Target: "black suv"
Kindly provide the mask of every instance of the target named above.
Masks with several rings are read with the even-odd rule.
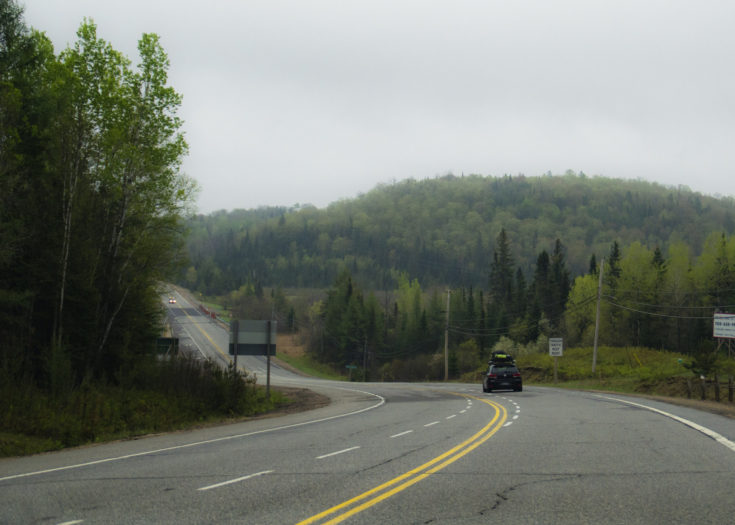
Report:
[[[515,364],[515,360],[508,354],[494,353],[489,363],[489,368],[483,379],[483,392],[488,393],[494,390],[503,389],[517,391],[522,391],[522,380],[520,372]]]

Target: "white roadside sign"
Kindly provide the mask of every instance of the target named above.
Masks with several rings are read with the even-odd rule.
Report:
[[[716,338],[726,338],[735,339],[735,314],[714,313],[714,321],[713,336]]]
[[[563,355],[563,338],[549,338],[549,355],[556,357]]]

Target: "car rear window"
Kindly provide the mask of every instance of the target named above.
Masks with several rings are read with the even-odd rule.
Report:
[[[509,373],[517,373],[518,371],[517,367],[513,366],[511,367],[506,367],[494,366],[492,367],[491,368],[491,372],[498,374]]]

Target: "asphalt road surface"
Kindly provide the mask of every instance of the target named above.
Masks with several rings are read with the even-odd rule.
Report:
[[[273,366],[272,384],[308,387],[333,398],[329,406],[297,414],[0,461],[0,523],[253,523],[349,523],[353,524],[494,523],[592,524],[735,523],[735,420],[703,412],[636,398],[530,387],[521,392],[483,394],[479,384],[418,384],[340,383],[303,378]],[[178,296],[174,313],[198,352],[226,361],[227,333]],[[263,380],[263,359],[249,357],[239,362]]]

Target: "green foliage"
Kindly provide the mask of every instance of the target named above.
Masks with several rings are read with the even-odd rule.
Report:
[[[362,364],[359,350],[364,348],[365,330],[376,334],[367,351],[370,370],[377,370],[387,360],[434,354],[442,348],[446,310],[444,291],[451,288],[449,345],[452,349],[472,339],[483,356],[503,335],[522,345],[534,344],[541,337],[564,337],[569,345],[591,345],[595,336],[598,272],[604,264],[599,337],[601,344],[651,347],[689,353],[711,335],[711,311],[735,305],[735,244],[733,240],[733,199],[704,197],[685,188],[668,188],[647,182],[614,180],[568,173],[562,176],[522,177],[453,176],[381,186],[356,199],[340,201],[321,211],[311,206],[221,212],[193,218],[189,247],[192,263],[185,278],[201,290],[232,289],[255,282],[273,286],[337,286],[322,315],[295,314],[310,331],[311,351],[329,362]],[[352,282],[361,284],[350,305],[342,291],[345,269]],[[369,316],[365,313],[367,290],[376,290]]]
[[[684,353],[695,353],[699,346],[712,339],[712,312],[735,308],[735,267],[729,254],[735,251],[735,237],[714,233],[707,239],[700,257],[694,257],[689,246],[680,241],[673,243],[667,253],[657,247],[651,249],[636,241],[625,247],[612,246],[610,252],[616,262],[610,265],[603,263],[603,283],[600,307],[599,340],[604,343],[622,346],[642,346],[672,350]],[[570,345],[592,344],[596,315],[597,278],[591,274],[576,278],[570,294],[565,317],[566,334]]]
[[[691,361],[682,363],[684,367],[692,372],[696,377],[707,377],[718,369],[718,354],[714,351],[711,344],[702,343],[692,357]]]
[[[593,348],[586,347],[565,348],[563,356],[558,358],[558,378],[562,381],[603,380],[623,377],[632,378],[637,382],[661,380],[681,375],[686,371],[679,362],[683,355],[638,347],[618,347],[600,346],[598,350],[598,359],[595,373],[591,368]],[[545,353],[538,352],[519,355],[517,363],[529,382],[552,382],[554,358],[548,355],[548,346]]]
[[[1,0],[0,9],[0,245],[0,369],[25,377],[42,389],[63,394],[86,381],[114,381],[119,371],[152,351],[160,317],[159,283],[171,277],[178,269],[183,241],[183,219],[195,186],[178,172],[187,147],[180,130],[181,122],[176,115],[182,99],[167,83],[168,60],[156,35],[144,34],[139,41],[139,65],[134,69],[128,59],[99,37],[92,21],[81,23],[75,43],[57,56],[45,35],[27,30],[22,20],[22,11],[13,1]]]
[[[450,365],[450,377],[458,377],[468,372],[471,372],[477,369],[479,364],[481,366],[484,359],[475,340],[470,339],[459,345],[456,350],[451,353],[455,356],[456,364],[456,368],[453,375],[452,372],[452,368]]]
[[[265,286],[302,287],[329,287],[345,266],[365,288],[380,290],[395,289],[402,272],[419,281],[425,290],[438,286],[487,288],[490,268],[497,252],[507,281],[509,267],[511,281],[518,265],[529,280],[539,251],[546,248],[553,266],[556,239],[563,241],[565,265],[553,269],[576,275],[588,272],[591,255],[606,256],[614,240],[622,248],[636,241],[666,251],[672,244],[685,238],[694,254],[699,254],[710,231],[724,231],[732,235],[735,201],[702,196],[683,188],[670,188],[642,181],[628,181],[570,174],[561,176],[525,177],[448,176],[419,181],[409,180],[379,187],[353,200],[343,200],[321,209],[310,206],[220,212],[192,218],[189,252],[195,273],[189,272],[190,283],[196,277],[195,289],[207,293],[221,293],[238,288],[249,279],[256,278]],[[498,253],[496,240],[502,231],[509,242],[507,253]],[[558,316],[546,314],[550,321]]]
[[[290,365],[309,376],[324,379],[341,381],[345,380],[349,374],[346,369],[337,371],[333,366],[327,364],[321,363],[313,358],[310,354],[306,354],[299,356],[292,356],[284,354],[279,354],[278,359]],[[353,377],[362,379],[362,370],[353,370]]]
[[[146,361],[120,378],[119,384],[85,383],[63,395],[47,393],[30,383],[6,377],[0,383],[3,409],[0,413],[0,456],[18,455],[155,432],[168,431],[226,418],[252,416],[287,402],[278,392],[271,392],[271,400],[266,400],[264,390],[256,387],[254,378],[231,368],[224,370],[212,362],[181,358],[163,361]]]
[[[444,378],[444,358],[443,354],[433,354],[429,355],[420,355],[411,357],[394,359],[381,365],[378,371],[378,379],[382,381],[436,381]]]
[[[719,301],[734,301],[731,288],[711,288],[711,282],[719,275],[720,286],[727,286],[735,273],[729,252],[733,243],[726,235],[705,244],[705,251],[698,260],[691,257],[689,248],[681,242],[673,244],[667,256],[658,248],[650,249],[637,242],[623,248],[614,242],[610,247],[611,265],[602,260],[603,276],[600,298],[599,342],[625,347],[647,346],[689,353],[711,337],[711,311],[728,307]],[[477,361],[481,362],[493,344],[518,355],[546,349],[544,342],[550,337],[564,337],[568,346],[591,345],[594,339],[597,318],[599,271],[577,277],[572,286],[565,266],[564,247],[557,239],[551,257],[544,249],[539,255],[531,284],[527,287],[519,268],[514,279],[488,293],[486,302],[483,290],[478,293],[471,287],[455,289],[451,295],[449,329],[450,375],[456,377],[468,373],[468,367],[461,362],[459,349],[468,344],[476,349]],[[384,376],[398,379],[403,371],[411,377],[420,375],[430,355],[440,350],[444,312],[439,293],[423,294],[417,279],[411,281],[404,275],[399,276],[394,302],[374,303],[367,318],[361,291],[348,271],[344,270],[324,305],[322,338],[312,336],[312,349],[319,360],[339,365],[367,360],[370,370],[381,369]],[[375,332],[368,345],[364,345],[365,327],[384,320],[383,329]],[[381,362],[400,358],[404,365],[386,368]],[[510,244],[508,237],[500,235],[498,242],[499,249]],[[495,264],[491,275],[509,275]]]

